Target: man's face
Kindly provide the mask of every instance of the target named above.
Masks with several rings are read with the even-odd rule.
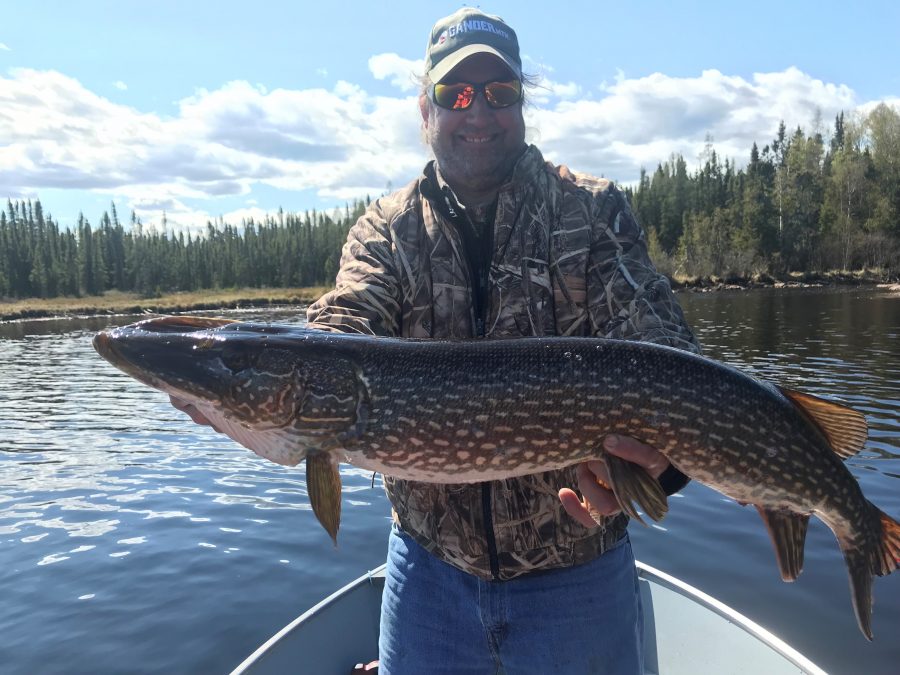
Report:
[[[491,108],[486,102],[483,95],[479,93],[470,107],[463,111],[442,109],[432,101],[421,104],[425,133],[443,175],[455,187],[478,191],[489,190],[499,186],[509,174],[513,166],[525,148],[525,128],[521,102],[509,107],[500,109]],[[503,62],[489,54],[476,54],[467,59],[451,71],[441,82],[448,83],[467,82],[478,83],[509,79],[513,77]]]

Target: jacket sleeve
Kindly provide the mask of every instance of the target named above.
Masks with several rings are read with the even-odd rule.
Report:
[[[334,289],[324,295],[307,309],[307,319],[310,327],[332,331],[361,333],[384,336],[395,336],[399,333],[401,292],[389,222],[382,208],[381,200],[375,200],[350,230],[342,254]]]
[[[624,194],[612,184],[608,184],[595,194],[591,244],[587,276],[588,310],[590,315],[592,335],[603,337],[645,341],[676,347],[700,354],[700,346],[688,325],[666,277],[657,272],[649,258],[644,233],[633,214]]]

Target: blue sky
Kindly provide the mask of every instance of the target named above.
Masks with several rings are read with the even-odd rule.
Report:
[[[435,20],[463,5],[452,2],[167,2],[0,2],[0,198],[37,198],[65,226],[81,211],[94,223],[113,200],[122,216],[134,208],[146,224],[160,221],[164,210],[170,223],[192,228],[220,215],[231,221],[278,210],[330,209],[356,196],[375,195],[413,179],[429,156],[421,142],[412,73],[420,69],[428,32]],[[709,134],[719,152],[743,164],[752,142],[769,143],[780,120],[810,130],[819,111],[826,134],[837,111],[862,113],[881,100],[900,107],[900,59],[897,54],[898,3],[778,2],[760,1],[732,6],[724,2],[542,3],[500,1],[478,6],[501,16],[518,32],[526,69],[544,78],[526,115],[529,136],[551,160],[628,183],[676,151],[695,164]]]

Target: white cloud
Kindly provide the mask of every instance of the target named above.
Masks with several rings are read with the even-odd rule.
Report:
[[[327,77],[329,71],[325,68],[317,68],[315,72],[319,76],[323,78]]]
[[[0,80],[0,198],[33,193],[52,188],[88,190],[128,202],[145,221],[157,221],[164,209],[170,223],[204,223],[222,195],[250,196],[255,185],[314,193],[338,203],[405,184],[419,173],[428,154],[421,144],[415,87],[403,88],[401,74],[413,71],[419,64],[391,55],[378,55],[369,63],[374,76],[390,80],[405,93],[395,96],[375,96],[356,83],[339,82],[331,88],[273,89],[235,80],[211,91],[199,90],[179,103],[174,115],[162,116],[110,101],[59,72],[17,69]],[[757,74],[747,79],[709,70],[695,77],[673,77],[659,73],[631,80],[623,74],[601,92],[594,83],[548,83],[539,101],[525,113],[530,133],[550,160],[563,162],[575,169],[628,182],[636,180],[641,165],[650,170],[673,153],[682,153],[693,166],[710,133],[718,153],[744,163],[754,140],[762,146],[772,140],[780,120],[809,129],[818,110],[827,130],[838,111],[868,110],[873,102],[860,102],[849,87],[820,81],[794,68],[779,72]]]
[[[214,91],[201,90],[180,102],[177,114],[171,118],[141,112],[94,94],[75,80],[57,72],[20,69],[0,79],[0,136],[11,141],[0,148],[0,196],[13,195],[45,188],[89,189],[129,200],[139,214],[158,218],[163,203],[174,200],[166,210],[171,223],[180,211],[189,211],[181,200],[248,194],[255,183],[293,190],[313,190],[325,196],[344,195],[362,197],[390,181],[401,185],[419,172],[427,154],[418,139],[415,98],[370,97],[357,85],[340,81],[331,92],[323,89],[268,91],[244,82],[231,82]]]
[[[617,78],[616,84],[606,86],[606,96],[598,100],[561,101],[551,107],[532,110],[528,116],[529,126],[538,129],[541,144],[551,160],[562,161],[577,169],[626,181],[636,180],[641,165],[651,171],[673,153],[682,153],[691,166],[702,151],[709,133],[718,153],[745,164],[753,141],[762,146],[772,140],[782,119],[790,129],[799,125],[809,130],[818,110],[827,126],[840,110],[851,111],[858,105],[854,92],[846,86],[822,82],[794,68],[779,72],[755,74],[750,80],[709,69],[696,78],[672,77],[659,73],[637,79]]]
[[[383,53],[370,57],[368,63],[369,69],[375,78],[379,80],[390,79],[390,83],[405,92],[417,89],[418,85],[417,79],[424,71],[424,61],[405,59],[394,53]]]
[[[128,88],[127,84],[120,80],[115,82],[114,81],[113,86],[117,89],[123,91],[127,90]]]
[[[536,60],[527,54],[523,54],[523,72],[526,78],[537,82],[528,94],[528,99],[534,104],[543,106],[549,103],[553,98],[566,99],[574,98],[582,95],[582,87],[574,82],[561,83],[551,78],[548,74],[555,72],[555,68],[551,65]]]
[[[541,77],[537,84],[526,96],[526,101],[530,99],[533,104],[541,106],[545,106],[551,102],[554,98],[564,100],[578,98],[582,93],[582,87],[576,83],[572,82],[564,83],[557,82],[546,77]]]
[[[0,42],[0,51],[12,51],[10,47],[9,47],[4,43]]]

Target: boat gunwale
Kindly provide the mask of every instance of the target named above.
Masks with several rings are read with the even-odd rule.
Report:
[[[731,607],[693,586],[646,563],[635,561],[640,577],[657,583],[687,597],[733,623],[768,646],[774,651],[780,654],[808,675],[828,675],[825,671],[773,633]]]
[[[808,675],[827,675],[827,673],[798,651],[768,630],[729,606],[695,587],[677,578],[641,561],[635,561],[639,577],[654,582],[687,598],[706,608],[737,626],[753,636],[781,655]],[[367,583],[372,584],[374,579],[384,577],[386,563],[355,579],[325,598],[290,622],[262,644],[232,671],[230,675],[239,675],[246,672],[264,657],[266,653],[309,619],[323,609],[337,602],[347,593]]]

